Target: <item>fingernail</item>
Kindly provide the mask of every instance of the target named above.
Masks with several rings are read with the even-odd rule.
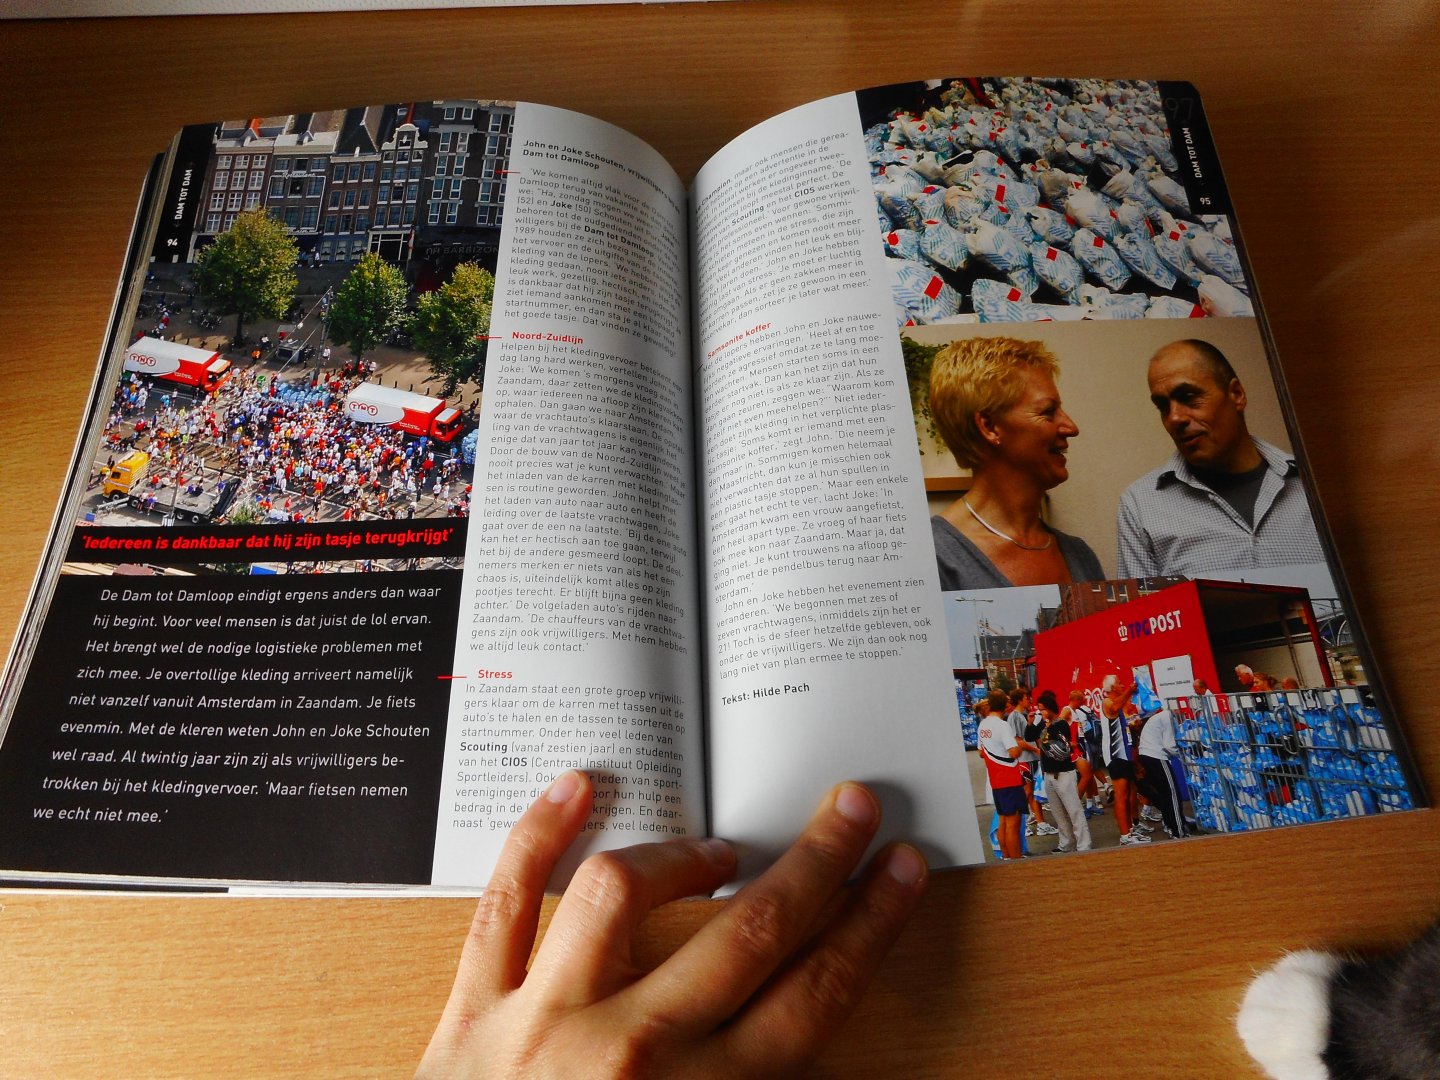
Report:
[[[573,770],[565,773],[552,782],[545,795],[548,801],[555,804],[563,804],[569,801],[576,795],[580,788],[580,776]]]
[[[708,838],[703,841],[707,852],[717,863],[726,863],[734,861],[735,857],[733,847],[726,841],[719,838]]]
[[[927,872],[927,863],[919,851],[907,844],[899,844],[890,852],[884,868],[886,873],[894,880],[903,886],[913,886],[922,880]]]
[[[841,786],[835,800],[835,806],[839,813],[855,824],[866,825],[873,823],[878,817],[878,807],[873,797],[868,790],[857,784],[848,783]]]

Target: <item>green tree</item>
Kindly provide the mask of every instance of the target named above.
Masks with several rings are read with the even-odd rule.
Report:
[[[492,274],[476,264],[464,263],[456,267],[449,281],[439,289],[420,298],[412,324],[412,337],[416,347],[428,358],[432,372],[443,379],[443,394],[450,395],[467,379],[483,384],[495,280]]]
[[[266,520],[265,514],[253,500],[232,504],[223,519],[225,524],[238,525],[255,525],[264,524]],[[207,564],[218,573],[229,574],[250,574],[252,565],[247,562],[220,562]],[[236,478],[231,477],[231,483],[239,482]]]
[[[922,423],[936,443],[941,440],[929,406],[929,388],[930,372],[934,357],[941,346],[921,344],[902,334],[901,343],[913,413],[917,421],[917,443]],[[926,452],[922,444],[920,453]]]
[[[193,275],[203,295],[237,316],[235,339],[241,341],[245,322],[262,316],[282,318],[293,303],[298,281],[295,270],[298,254],[297,246],[282,224],[262,208],[240,214],[231,228],[220,235],[198,255]]]
[[[386,335],[404,321],[407,286],[402,273],[375,253],[366,253],[337,288],[330,310],[330,338],[348,347],[357,361],[385,339]]]

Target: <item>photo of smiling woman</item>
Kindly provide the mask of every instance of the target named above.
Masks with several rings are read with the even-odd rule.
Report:
[[[929,408],[937,430],[958,463],[971,470],[972,480],[966,494],[931,519],[942,590],[951,591],[1025,585],[1061,584],[1105,577],[1098,559],[1086,541],[1051,528],[1041,517],[1046,493],[1068,480],[1067,451],[1080,430],[1063,408],[1056,384],[1060,364],[1041,342],[1004,337],[982,337],[953,342],[936,352],[930,369]]]

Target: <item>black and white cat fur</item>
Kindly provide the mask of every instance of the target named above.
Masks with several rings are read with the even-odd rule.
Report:
[[[1366,959],[1312,951],[1293,952],[1256,978],[1247,992],[1237,1019],[1237,1029],[1249,1052],[1274,1080],[1440,1080],[1440,926],[1437,922],[1424,936],[1397,953]]]

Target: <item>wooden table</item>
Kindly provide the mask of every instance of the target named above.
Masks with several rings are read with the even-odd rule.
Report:
[[[733,4],[38,22],[0,25],[1,113],[0,415],[6,542],[0,552],[0,624],[10,641],[44,541],[107,316],[139,182],[152,155],[181,123],[364,102],[468,95],[543,101],[594,113],[652,140],[686,178],[729,137],[783,107],[862,85],[949,74],[1064,73],[1191,79],[1204,95],[1331,523],[1429,788],[1440,791],[1438,494],[1440,366],[1434,363],[1440,218],[1436,216],[1432,60],[1440,43],[1433,7],[1294,2],[1179,8],[1127,2],[1053,4],[756,2]],[[1254,1076],[1232,1031],[1231,1014],[1253,968],[1300,944],[1386,944],[1411,934],[1440,908],[1440,829],[1433,811],[940,876],[856,1019],[820,1063],[822,1076]],[[6,1076],[398,1075],[414,1067],[447,992],[471,903],[454,899],[309,901],[6,895],[0,895],[0,1066]],[[689,935],[715,908],[696,903],[667,908],[648,923],[645,946],[658,957]]]

